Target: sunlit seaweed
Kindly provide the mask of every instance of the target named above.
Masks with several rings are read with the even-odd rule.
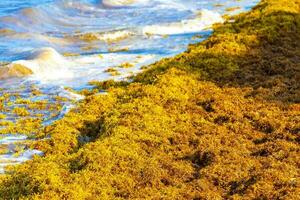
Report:
[[[299,2],[295,0],[264,0],[250,12],[234,17],[235,22],[215,26],[213,35],[204,42],[190,46],[188,51],[173,58],[162,60],[151,66],[133,79],[131,83],[110,81],[100,82],[91,82],[99,91],[106,90],[106,95],[96,94],[90,95],[62,119],[38,132],[39,137],[52,136],[47,140],[35,142],[33,147],[45,151],[45,157],[36,157],[27,163],[7,169],[9,173],[0,177],[0,193],[2,199],[92,199],[96,198],[107,199],[299,199],[299,143],[300,119],[299,68]]]
[[[64,55],[62,56],[69,57],[75,57],[81,55],[77,53],[66,52],[62,54]]]
[[[226,11],[227,12],[231,12],[241,9],[241,7],[229,7],[231,8],[227,8]]]
[[[109,68],[104,71],[104,72],[108,73],[112,76],[116,76],[120,75],[120,72],[114,68]]]
[[[126,62],[124,63],[123,63],[118,67],[121,68],[129,68],[134,67],[134,64]]]

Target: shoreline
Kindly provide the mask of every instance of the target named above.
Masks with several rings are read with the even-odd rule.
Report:
[[[4,104],[2,112],[6,108],[5,103],[10,104],[14,103],[7,100],[10,98],[16,98],[16,106],[25,107],[25,109],[9,109],[13,112],[12,114],[20,115],[22,116],[17,116],[14,123],[10,123],[9,119],[11,115],[8,108],[3,115],[0,115],[0,123],[3,127],[0,130],[0,134],[5,135],[5,133],[12,133],[22,137],[27,137],[31,138],[44,127],[61,118],[66,113],[64,108],[74,104],[72,104],[74,95],[78,93],[75,84],[72,89],[71,87],[65,87],[66,96],[69,90],[71,94],[66,97],[70,100],[63,103],[61,106],[57,105],[57,110],[61,109],[62,112],[54,113],[47,116],[37,115],[37,118],[44,121],[35,120],[36,123],[32,123],[35,119],[35,112],[47,112],[47,104],[59,104],[59,102],[49,102],[45,101],[35,102],[31,98],[41,98],[40,96],[43,92],[47,92],[46,88],[42,91],[38,91],[42,83],[35,83],[38,85],[30,85],[30,81],[34,81],[34,76],[40,76],[45,73],[48,79],[49,76],[57,78],[57,73],[52,74],[52,70],[59,72],[59,76],[65,76],[62,74],[73,74],[67,70],[63,73],[58,69],[61,68],[56,66],[70,65],[66,57],[80,56],[78,60],[73,60],[73,62],[78,64],[84,60],[79,54],[64,54],[62,55],[53,48],[40,48],[37,50],[32,50],[32,55],[30,60],[18,60],[11,63],[3,63],[0,73],[0,80],[6,76],[12,76],[14,75],[24,77],[24,81],[29,81],[27,86],[23,88],[36,87],[35,94],[28,93],[31,97],[28,99],[19,97],[25,94],[21,91],[13,95],[14,89],[10,88],[2,88],[2,95],[8,92],[12,92],[12,95],[2,98],[2,103]],[[190,42],[194,44],[206,39],[212,31],[210,23],[211,25],[215,21],[224,22],[217,10],[211,11],[204,9],[199,10],[197,15],[198,17],[169,24],[161,24],[160,26],[166,31],[171,31],[169,37],[174,39],[179,36],[173,32],[175,27],[178,33],[188,31],[187,26],[194,30],[204,30],[198,33],[201,37],[195,36]],[[149,65],[160,60],[153,55],[153,60],[148,63],[146,56],[143,58],[141,57],[131,62],[125,62],[116,67],[110,67],[102,72],[112,75],[111,79],[118,81],[132,81],[126,79],[132,77],[142,70],[137,65],[139,59],[144,60],[143,65],[145,68]],[[1,164],[0,171],[3,173],[5,167],[13,162],[18,164],[20,163],[15,161],[25,157],[26,153],[32,150],[28,149],[28,145],[21,145],[22,141],[14,141],[19,144],[13,148],[5,149],[4,144],[1,150],[6,155],[1,155],[2,157],[6,157],[10,159],[0,159]],[[87,41],[100,40],[111,40],[121,40],[126,38],[121,36],[124,34],[128,36],[137,34],[133,32],[118,32],[109,32],[104,34],[96,33],[94,34],[90,33],[75,36]],[[94,92],[86,88],[88,86],[89,88],[94,87],[88,84],[84,85],[76,83],[77,87],[84,88],[79,92],[86,95]],[[227,15],[232,11],[242,12],[246,7],[232,7],[222,14]],[[16,34],[16,32],[3,29],[3,35]],[[162,50],[165,54],[166,58],[170,58],[178,54],[183,52],[183,50],[167,56],[166,52]],[[98,60],[107,60],[103,54],[101,54],[94,57]],[[51,70],[47,72],[38,73],[40,68]],[[144,29],[150,28],[149,31],[157,29],[152,26],[145,26]],[[152,36],[150,33],[145,34],[143,30],[143,35],[149,35],[146,37],[152,37],[158,34],[158,32]],[[37,104],[41,104],[37,111],[30,108],[37,108]],[[229,7],[225,5],[218,5],[214,7]],[[187,33],[189,34],[183,34],[189,37],[195,34]],[[19,84],[8,79],[4,80],[12,82],[17,85]],[[126,73],[127,69],[130,69],[130,75]],[[33,79],[29,78],[25,78],[28,74]],[[97,81],[90,82],[97,85]],[[49,82],[44,84],[50,87]],[[30,160],[30,157],[26,157],[26,160]],[[149,59],[151,60],[152,55],[149,55]],[[203,25],[208,28],[204,29]],[[47,93],[43,94],[47,97]],[[54,119],[50,117],[54,115]],[[42,111],[43,107],[46,109]]]
[[[154,64],[147,70],[134,78],[133,83],[115,82],[108,81],[96,84],[99,90],[108,90],[108,95],[90,95],[75,109],[69,113],[61,120],[46,128],[40,137],[51,135],[51,140],[35,142],[34,146],[46,153],[44,157],[38,157],[22,165],[8,169],[9,174],[0,178],[0,192],[4,198],[17,198],[21,197],[45,199],[50,198],[84,199],[99,195],[108,199],[145,198],[219,199],[226,198],[254,198],[263,195],[266,199],[278,197],[294,199],[299,193],[295,179],[298,173],[297,162],[299,147],[297,120],[300,105],[299,84],[296,80],[299,75],[299,36],[295,33],[299,33],[299,5],[297,1],[279,2],[272,0],[265,0],[249,12],[234,16],[235,22],[218,25],[210,37],[199,44],[191,45],[188,51],[171,58],[165,59]],[[274,191],[279,183],[283,186]]]

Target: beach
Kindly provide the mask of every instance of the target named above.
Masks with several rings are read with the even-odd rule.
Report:
[[[74,55],[65,56],[49,47],[34,51],[28,58],[11,62],[26,67],[44,79],[43,71],[47,75],[55,74],[48,80],[64,85],[59,87],[46,81],[42,85],[36,84],[38,79],[34,78],[35,88],[30,87],[30,81],[19,91],[26,91],[26,87],[31,89],[29,93],[35,92],[34,98],[40,97],[45,100],[51,96],[53,118],[40,122],[29,120],[9,125],[3,130],[3,134],[22,131],[29,137],[19,138],[10,135],[2,141],[9,142],[15,139],[28,140],[26,150],[37,151],[35,156],[30,155],[24,164],[8,165],[5,169],[6,173],[0,175],[0,199],[265,199],[296,199],[300,196],[299,175],[300,85],[299,81],[300,71],[299,61],[300,51],[300,6],[298,0],[263,0],[250,10],[230,15],[217,14],[206,8],[198,18],[188,18],[144,26],[140,34],[159,39],[155,42],[136,43],[146,47],[151,46],[166,52],[175,46],[156,45],[162,42],[181,44],[166,55],[146,50],[149,61],[136,51],[118,51],[121,47],[111,49],[109,53],[93,54],[88,58]],[[112,76],[102,79],[98,75],[88,79],[72,79],[60,77],[56,80],[57,75],[72,75],[72,65],[79,64],[93,70],[94,58],[106,60],[110,56],[123,61],[126,54],[126,62],[116,63],[119,68],[100,68]],[[105,9],[120,9],[120,3],[129,3],[129,6],[140,6],[150,2],[144,1],[138,3],[130,1],[104,1]],[[36,109],[46,112],[41,118],[52,114],[48,112],[47,102],[32,102],[19,99],[19,103],[27,104]],[[136,71],[125,75],[117,69],[131,69],[131,58],[142,59],[141,64]],[[90,34],[79,37],[89,41],[107,40],[108,34]],[[114,33],[112,38],[123,41],[123,37],[135,37],[130,30]],[[21,117],[32,115],[23,109],[13,109],[13,113]],[[69,63],[70,67],[61,72],[54,69],[62,64]],[[21,78],[16,77],[8,83],[16,83],[28,75]],[[41,70],[41,66],[50,67],[50,72]],[[231,12],[237,9],[233,4],[227,10]],[[210,19],[209,23],[204,20],[203,15]],[[119,75],[124,78],[111,78]],[[3,97],[6,102],[10,97]],[[214,4],[215,8],[223,6]],[[80,72],[73,71],[75,75]]]

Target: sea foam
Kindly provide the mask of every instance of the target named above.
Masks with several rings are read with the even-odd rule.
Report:
[[[49,48],[43,48],[33,51],[30,56],[29,56],[24,60],[19,60],[12,63],[15,64],[19,64],[28,68],[32,71],[34,75],[42,79],[47,80],[51,79],[68,78],[72,78],[74,75],[70,68],[72,64],[56,51],[52,48],[47,47]]]
[[[148,0],[102,0],[102,4],[107,7],[119,7],[126,6],[137,5],[143,3],[141,4],[148,2]]]
[[[222,17],[219,13],[204,9],[200,13],[196,18],[192,19],[183,20],[179,22],[177,22],[161,24],[146,26],[143,29],[143,34],[146,35],[172,35],[179,34],[192,33],[199,32],[204,29],[208,28],[215,23],[220,23],[224,22]]]

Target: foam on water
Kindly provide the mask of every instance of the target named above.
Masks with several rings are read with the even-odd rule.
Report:
[[[147,3],[149,1],[147,0],[102,0],[102,4],[105,6],[110,7],[115,7],[132,6],[136,6]]]
[[[80,34],[78,37],[83,40],[98,40],[106,42],[116,42],[127,38],[136,34],[134,31],[126,30],[118,30],[114,31],[98,33],[92,33]]]
[[[179,22],[168,23],[164,24],[154,25],[147,26],[143,28],[143,34],[149,34],[166,35],[179,34],[192,33],[196,33],[201,31],[205,29],[205,28],[209,28],[212,24],[216,23],[220,23],[224,22],[222,17],[219,13],[210,11],[205,9],[200,12],[200,14],[196,18],[192,19],[183,20]]]
[[[186,50],[188,44],[201,41],[212,32],[208,29],[212,24],[222,22],[222,14],[233,14],[249,9],[256,4],[259,0],[246,0],[242,1],[230,0],[152,0],[29,0],[25,1],[13,0],[0,0],[0,67],[10,67],[17,64],[27,68],[34,73],[27,77],[0,80],[0,94],[4,97],[0,101],[0,114],[6,115],[5,119],[0,118],[0,122],[7,121],[15,123],[24,118],[13,113],[14,107],[27,106],[17,103],[24,101],[48,101],[47,105],[59,104],[61,107],[59,111],[49,110],[31,110],[29,114],[31,118],[41,115],[42,126],[46,126],[61,118],[74,106],[73,102],[84,98],[64,88],[80,89],[89,88],[88,81],[113,79],[118,80],[126,80],[131,75],[140,71],[142,66],[150,64],[162,58],[172,56]],[[7,148],[7,152],[0,155],[0,174],[7,165],[20,163],[30,159],[35,154],[41,155],[40,151],[28,149],[26,145],[30,141],[26,136],[19,133],[12,133],[16,135],[4,135],[0,140],[0,146],[2,150]],[[225,10],[231,7],[239,7],[241,8],[229,13]],[[24,147],[22,152],[16,152],[15,147],[20,145]],[[110,68],[120,72],[114,74],[108,73]],[[65,101],[57,101],[58,97],[65,97]],[[194,36],[199,34],[203,36],[195,40]],[[37,89],[41,94],[35,95]]]
[[[27,136],[23,135],[5,135],[7,136],[0,137],[0,146],[2,146],[6,145],[7,147],[7,153],[0,155],[0,173],[4,173],[4,170],[6,166],[11,165],[16,165],[31,159],[34,155],[41,155],[44,154],[40,151],[32,149],[27,149],[23,147],[23,151],[19,153],[17,153],[15,149],[19,146],[17,145],[21,145],[25,142],[32,142],[32,140],[29,140]]]
[[[43,80],[59,79],[64,78],[71,78],[75,75],[73,73],[69,68],[73,65],[69,62],[61,55],[52,48],[42,48],[31,52],[30,56],[25,60],[20,60],[12,62],[14,64],[19,64],[25,66],[33,71],[34,75],[39,78]]]

